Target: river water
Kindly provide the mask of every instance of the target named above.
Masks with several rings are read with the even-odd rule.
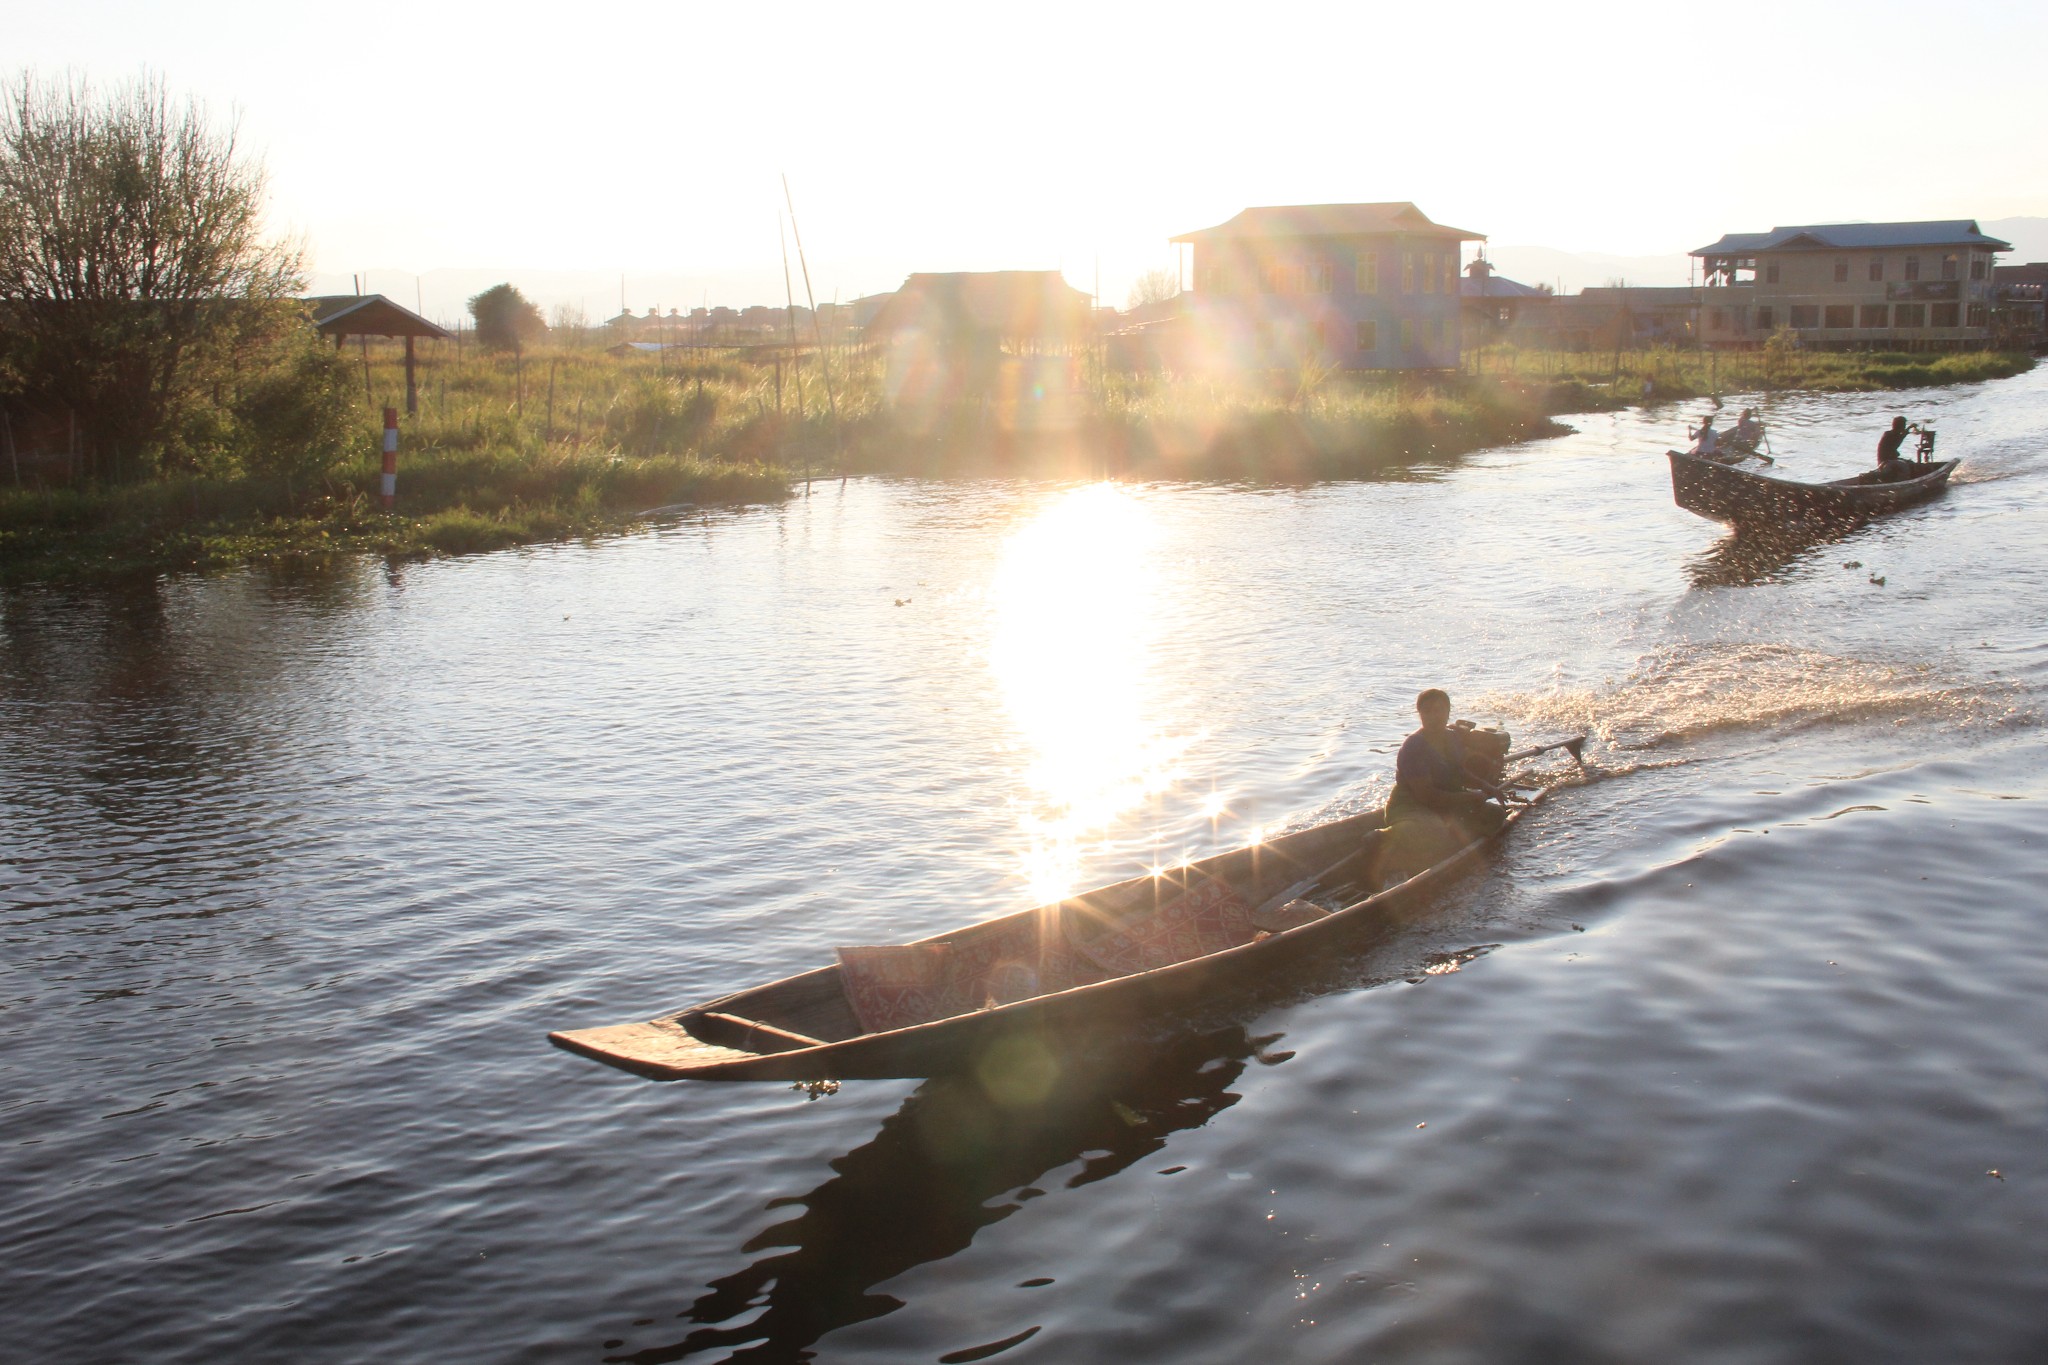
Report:
[[[287,577],[263,572],[0,596],[0,1315],[3,1357],[44,1361],[850,1361],[1955,1362],[2048,1359],[2048,920],[2042,714],[2048,686],[2048,370],[2013,380],[1909,395],[1783,397],[1767,407],[1782,470],[1810,478],[1855,471],[1892,410],[1935,421],[1963,468],[1947,497],[1834,541],[1755,554],[1671,505],[1663,451],[1698,407],[1576,418],[1580,431],[1386,479],[1295,488],[852,481],[775,508],[699,515],[617,540]],[[853,1083],[820,1098],[780,1085],[651,1084],[550,1048],[546,1031],[640,1018],[823,961],[833,944],[899,941],[1376,803],[1419,687],[1533,741],[1588,729],[1593,777],[1563,790],[1408,930],[1076,1064],[1028,1102],[963,1081]]]

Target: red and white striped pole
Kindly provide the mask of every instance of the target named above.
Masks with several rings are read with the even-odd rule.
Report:
[[[395,407],[384,407],[383,459],[381,483],[381,498],[383,507],[390,511],[395,505],[396,479],[398,441],[398,415]]]

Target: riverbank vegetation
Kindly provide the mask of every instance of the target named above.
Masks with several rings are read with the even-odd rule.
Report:
[[[1900,390],[2011,377],[2031,370],[2036,360],[2022,351],[1899,352],[1806,350],[1798,347],[1789,331],[1776,334],[1762,347],[1738,351],[1712,351],[1664,346],[1636,350],[1561,352],[1492,346],[1466,354],[1466,373],[1508,385],[1544,385],[1559,412],[1588,411],[1729,394],[1786,391],[1867,391]]]
[[[881,359],[858,348],[682,349],[619,355],[574,332],[520,351],[486,351],[470,336],[428,348],[420,372],[417,413],[401,420],[397,508],[387,513],[376,498],[382,408],[403,408],[402,350],[390,341],[299,349],[293,362],[319,379],[280,392],[324,394],[324,406],[269,397],[277,446],[265,459],[224,459],[135,481],[0,476],[0,581],[188,568],[359,552],[414,558],[607,533],[656,513],[694,506],[780,501],[808,478],[858,474],[1303,480],[1365,476],[1559,430],[1557,416],[1642,403],[1646,378],[1654,401],[1775,388],[1866,389],[1958,382],[2022,372],[2031,360],[1993,353],[1921,355],[1623,352],[1618,378],[1611,354],[1477,352],[1464,373],[1426,376],[1354,375],[1310,368],[1234,378],[1115,373],[1078,359],[1070,395],[915,412],[889,403]],[[302,454],[325,441],[332,459]]]

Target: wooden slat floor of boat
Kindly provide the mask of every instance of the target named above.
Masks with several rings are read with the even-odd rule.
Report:
[[[550,1039],[561,1046],[602,1061],[637,1070],[663,1072],[683,1071],[716,1063],[755,1059],[759,1054],[700,1041],[678,1025],[665,1019],[643,1022],[551,1033]]]

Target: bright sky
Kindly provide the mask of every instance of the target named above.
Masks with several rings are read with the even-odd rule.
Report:
[[[370,271],[372,287],[407,301],[413,271],[556,272],[557,300],[583,298],[596,318],[616,310],[620,272],[633,307],[780,301],[779,173],[789,173],[820,299],[894,288],[910,270],[1052,268],[1117,304],[1138,272],[1176,264],[1167,238],[1256,204],[1401,199],[1496,242],[1625,255],[1680,253],[1728,232],[1782,223],[2048,214],[2048,86],[2035,69],[2048,44],[2048,3],[1727,0],[1711,7],[1616,3],[1033,5],[539,3],[422,1],[362,9],[240,0],[15,0],[6,22],[5,63],[112,83],[147,70],[241,121],[246,142],[270,167],[277,224],[305,236],[316,272]]]

